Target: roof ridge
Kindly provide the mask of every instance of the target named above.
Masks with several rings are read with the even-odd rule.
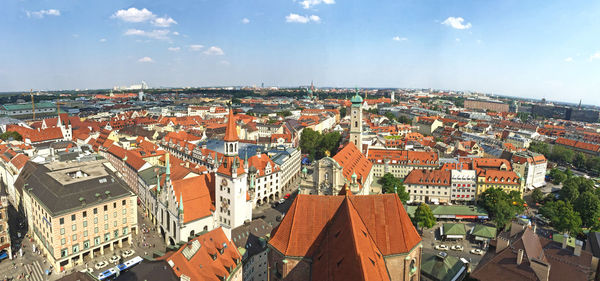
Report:
[[[294,228],[295,217],[298,207],[299,206],[297,206],[301,196],[301,194],[298,194],[295,199],[291,206],[286,215],[289,216],[290,214],[289,210],[291,210],[293,206],[293,213],[289,229],[288,242],[287,240],[285,251],[283,252],[284,256],[287,255],[288,250],[290,246],[290,242],[292,241],[293,230]],[[282,223],[278,224],[281,225],[281,224]]]

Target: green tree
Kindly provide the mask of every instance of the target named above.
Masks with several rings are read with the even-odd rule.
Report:
[[[600,217],[600,199],[592,191],[588,191],[581,194],[577,199],[574,204],[574,208],[580,215],[583,226],[590,227],[596,226]]]
[[[479,202],[480,205],[487,210],[493,220],[499,228],[504,228],[509,221],[517,214],[523,211],[524,207],[524,202],[520,197],[520,192],[514,191],[507,193],[499,188],[490,188],[483,192],[480,197]]]
[[[561,146],[554,146],[550,155],[549,159],[556,162],[565,163],[572,163],[574,155],[574,154],[573,150],[565,148]]]
[[[537,189],[534,189],[531,196],[534,202],[537,203],[541,203],[543,200],[544,196],[540,188],[535,188]]]
[[[529,147],[529,151],[530,150],[534,152],[539,153],[544,155],[548,158],[550,154],[549,144],[542,142],[532,142]]]
[[[5,140],[5,141],[11,139],[11,138],[14,140],[20,141],[22,140],[22,136],[17,132],[13,131],[7,131],[1,134],[0,135],[0,139]]]
[[[286,110],[284,111],[276,113],[280,116],[285,117],[291,116],[293,114],[288,110]]]
[[[337,132],[331,132],[324,135],[320,138],[319,146],[317,152],[317,157],[320,158],[324,157],[326,153],[326,151],[329,151],[330,155],[335,155],[337,152],[341,139],[341,135]]]
[[[551,170],[549,174],[552,179],[552,182],[556,185],[557,185],[563,182],[567,177],[563,172],[555,168]]]
[[[396,119],[396,118],[393,113],[389,112],[386,112],[384,116],[390,120],[391,121],[397,120]]]
[[[436,220],[430,208],[427,204],[423,203],[421,203],[418,207],[415,212],[414,218],[414,222],[419,226],[421,227],[421,231],[422,233],[424,227],[428,229],[434,226],[436,222]]]
[[[568,185],[563,184],[563,186],[559,192],[560,199],[566,202],[573,202],[578,198],[580,193],[579,192],[578,187],[572,184],[566,184]]]
[[[549,219],[556,230],[560,232],[566,232],[570,234],[578,234],[581,229],[580,229],[582,222],[581,218],[579,213],[575,211],[570,203],[560,200],[546,203],[541,209],[540,207],[540,213],[545,217]]]
[[[579,169],[585,169],[586,167],[586,158],[583,153],[579,152],[577,153],[576,153],[573,159],[573,165]]]
[[[409,118],[403,115],[401,115],[397,118],[398,120],[398,122],[405,124],[411,125],[412,124],[412,120]]]
[[[382,186],[382,190],[386,193],[396,193],[404,204],[406,202],[411,198],[408,192],[407,193],[405,187],[403,184],[403,180],[395,177],[391,173],[387,173],[377,181]]]
[[[347,111],[347,107],[343,106],[342,107],[341,106],[339,110],[340,114],[340,118],[342,118],[346,116]]]
[[[317,147],[320,145],[322,137],[320,133],[309,128],[305,128],[302,132],[300,140],[300,145],[301,149],[304,153],[308,154],[308,156],[311,161],[315,160],[317,155]]]

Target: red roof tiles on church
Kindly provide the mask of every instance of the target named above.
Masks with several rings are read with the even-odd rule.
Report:
[[[313,261],[326,249],[329,255],[342,256],[347,255],[350,259],[355,253],[350,245],[354,245],[363,251],[373,247],[372,251],[378,250],[383,256],[410,252],[421,240],[401,202],[396,194],[385,194],[381,195],[341,196],[298,195],[279,226],[273,232],[269,244],[286,256],[305,257],[312,257]],[[337,231],[338,227],[343,232],[353,231],[362,235],[367,235],[370,239],[357,239],[353,241],[346,241],[348,247],[341,248],[321,247],[333,242],[334,236],[322,235],[329,232]],[[337,219],[347,222],[352,219],[352,223],[334,224]],[[342,204],[348,209],[340,211]],[[339,251],[342,253],[333,253],[329,251]],[[351,237],[346,236],[342,239],[350,239]]]
[[[339,151],[333,158],[339,165],[343,167],[342,174],[350,183],[352,174],[356,174],[358,179],[361,184],[364,183],[370,172],[372,167],[372,164],[351,141],[346,146]]]

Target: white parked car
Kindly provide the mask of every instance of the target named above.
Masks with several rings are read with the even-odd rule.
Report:
[[[109,261],[111,262],[109,263],[115,263],[119,261],[120,257],[115,255],[111,257]]]
[[[79,271],[82,273],[91,273],[89,274],[93,273],[93,269],[92,268],[89,268],[85,269]]]
[[[125,250],[122,255],[123,258],[126,258],[133,255],[134,254],[134,250],[130,249],[129,250]]]
[[[433,248],[436,250],[440,250],[444,251],[448,250],[448,246],[441,244],[442,245],[437,245]]]
[[[283,204],[285,201],[285,199],[281,198],[283,199],[280,199],[279,202],[278,200],[279,204]]]
[[[473,249],[469,252],[472,254],[477,255],[483,255],[483,251],[479,249]]]
[[[458,251],[462,251],[464,250],[463,246],[459,245],[454,245],[449,248],[452,250]]]
[[[107,266],[109,264],[105,261],[101,261],[101,262],[96,263],[94,267],[98,270]]]

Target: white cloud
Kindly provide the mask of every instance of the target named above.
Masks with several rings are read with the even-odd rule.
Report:
[[[153,59],[147,56],[143,57],[139,59],[138,58],[138,62],[145,63],[153,63],[154,61]]]
[[[394,36],[392,39],[392,40],[397,41],[405,41],[409,40],[405,37]]]
[[[483,42],[483,41],[478,39],[477,41],[476,39],[477,44],[482,44]]]
[[[192,51],[197,51],[201,50],[204,46],[203,45],[195,44],[193,45],[189,45],[188,48]]]
[[[247,18],[243,18],[241,22],[244,24],[246,24],[250,23],[250,20]]]
[[[568,57],[564,59],[564,62],[573,62],[573,58],[572,57]]]
[[[462,17],[448,17],[447,19],[442,22],[442,24],[449,26],[455,29],[468,29],[472,27],[471,23],[469,23],[463,24],[464,20]]]
[[[316,22],[320,22],[320,17],[316,15],[306,16],[302,16],[297,14],[291,13],[287,16],[286,17],[286,22],[291,23],[307,23],[311,21]]]
[[[224,55],[224,53],[222,49],[218,47],[214,46],[212,46],[205,51],[204,50],[204,54],[209,55]]]
[[[460,42],[462,40],[459,38],[455,38],[456,43],[457,42]]]
[[[126,10],[119,10],[112,15],[112,18],[116,18],[122,20],[126,22],[136,22],[134,23],[145,22],[153,19],[157,16],[150,11],[145,8],[144,8],[140,10],[136,8],[133,7]]]
[[[168,47],[168,50],[174,52],[180,51],[181,48],[179,47]]]
[[[181,34],[180,33],[176,31],[172,33],[172,34],[177,36]]]
[[[47,9],[49,10],[31,11],[26,11],[27,17],[44,18],[42,17],[49,16],[60,16],[60,11],[56,9]]]
[[[600,59],[600,51],[599,51],[595,53],[590,56],[589,60],[592,61],[598,59]]]
[[[309,18],[311,21],[316,22],[320,22],[320,20],[321,20],[319,16],[315,15],[311,15]]]
[[[101,42],[105,42],[108,40],[106,38],[102,38],[98,41]]]
[[[170,17],[161,17],[154,19],[152,22],[153,25],[160,27],[168,27],[172,25],[173,24],[177,24],[177,22],[173,19]]]
[[[125,31],[124,35],[129,36],[138,36],[147,37],[153,39],[163,40],[167,40],[169,39],[168,35],[171,31],[164,29],[158,29],[150,31],[141,30],[137,29],[127,29],[129,30]]]
[[[326,4],[328,5],[335,4],[335,0],[305,0],[299,2],[302,7],[306,9],[308,9],[317,5],[322,4]]]
[[[222,65],[229,66],[230,64],[230,62],[226,60],[223,60],[218,63]]]

